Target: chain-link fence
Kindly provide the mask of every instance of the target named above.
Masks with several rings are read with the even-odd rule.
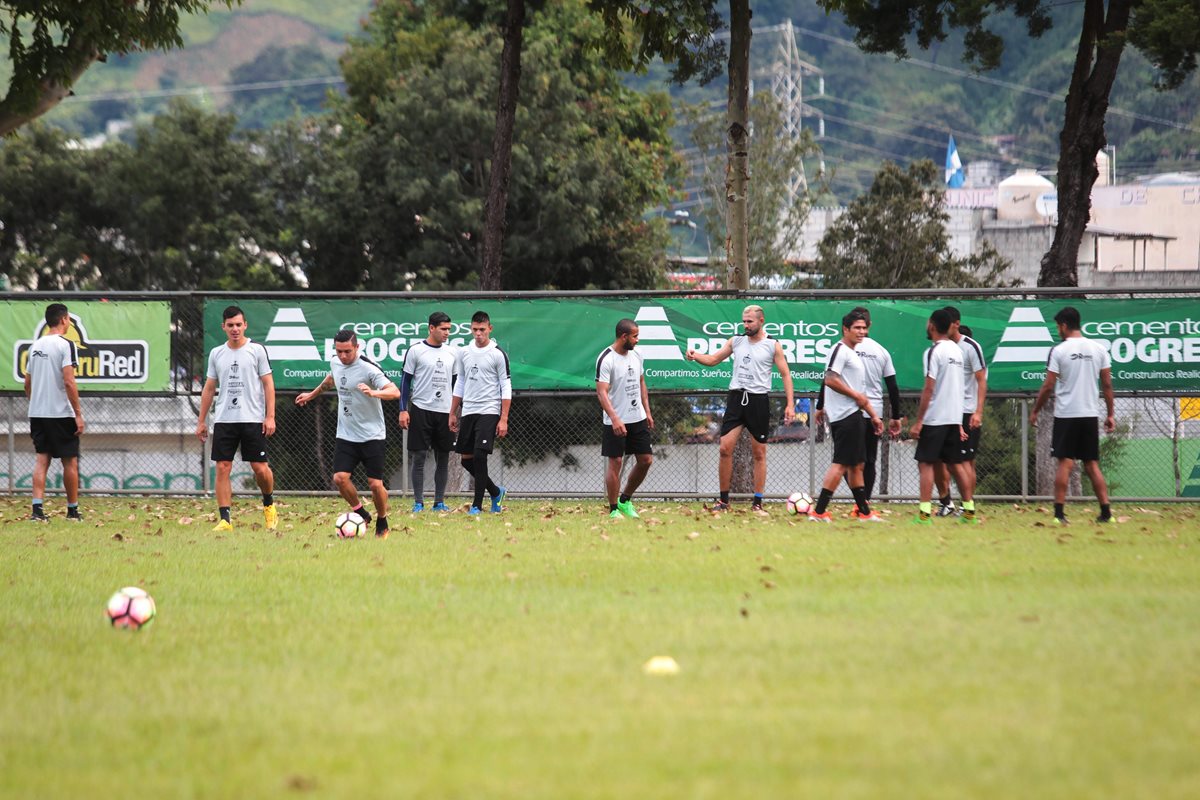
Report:
[[[83,399],[88,426],[80,461],[84,493],[206,494],[212,491],[214,474],[206,446],[194,435],[206,359],[201,317],[205,296],[198,294],[156,295],[171,301],[173,312],[170,390],[151,394],[85,393]],[[490,462],[492,477],[516,496],[601,496],[604,461],[600,454],[600,411],[594,392],[525,392],[513,397],[509,431]],[[1195,392],[1117,397],[1118,432],[1102,438],[1102,462],[1114,499],[1200,498],[1200,400],[1199,380]],[[717,492],[718,438],[725,397],[723,393],[651,393],[655,427],[655,461],[640,491],[642,495],[711,497]],[[1046,497],[1051,490],[1053,463],[1028,421],[1031,395],[991,396],[987,403],[977,468],[979,496],[1016,499]],[[279,493],[329,493],[338,400],[331,392],[303,408],[294,405],[295,392],[277,392],[277,432],[271,442],[270,459]],[[830,461],[833,445],[826,432],[810,423],[815,396],[797,392],[797,423],[783,425],[783,397],[773,399],[766,494],[778,497],[800,490],[815,492]],[[33,465],[25,396],[11,392],[0,395],[0,414],[7,430],[6,461],[0,461],[0,488],[14,494],[30,491]],[[919,489],[913,443],[906,435],[880,444],[875,494],[883,498],[912,499]],[[385,403],[388,439],[387,483],[393,492],[408,494],[409,482],[405,434],[397,424],[398,403]],[[234,466],[235,488],[253,492],[250,468],[238,459]],[[451,492],[468,492],[470,478],[452,461]],[[62,485],[56,461],[47,485],[52,492]],[[826,297],[869,303],[870,297],[822,293]],[[914,414],[917,397],[904,396],[905,413]],[[920,345],[909,352],[894,352],[896,358],[919,358]],[[1072,494],[1089,494],[1085,481],[1073,484]],[[1200,292],[1173,293],[1169,297],[1200,297]],[[1030,297],[1042,293],[1026,291],[1004,297]],[[735,477],[735,490],[746,482]]]

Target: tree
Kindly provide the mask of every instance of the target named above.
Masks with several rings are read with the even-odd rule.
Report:
[[[214,2],[230,7],[239,0],[48,0],[44,2],[6,3],[0,7],[0,37],[7,38],[11,72],[8,89],[0,104],[0,136],[8,134],[51,109],[70,93],[72,87],[90,66],[108,54],[183,46],[179,25],[181,14],[207,12]]]
[[[816,153],[818,149],[808,130],[798,142],[785,134],[782,105],[769,93],[755,94],[750,106],[751,146],[754,152],[754,180],[749,184],[747,215],[747,250],[751,284],[765,285],[772,279],[788,275],[792,270],[785,260],[800,246],[802,230],[811,205],[810,195],[806,192],[792,199],[789,189],[790,177],[802,169],[803,159]],[[723,242],[726,238],[729,205],[723,199],[727,159],[724,146],[727,133],[726,114],[707,114],[699,109],[692,113],[692,142],[699,152],[703,171],[704,198],[722,198],[721,203],[706,202],[701,211],[711,242]]]
[[[892,162],[885,162],[868,192],[850,203],[845,211],[829,228],[819,244],[815,269],[823,275],[823,288],[836,289],[934,288],[947,286],[967,288],[997,286],[1009,264],[986,242],[979,253],[964,259],[951,255],[946,227],[949,218],[942,200],[942,174],[932,161],[923,160],[912,164],[904,172]]]
[[[1196,67],[1200,44],[1200,15],[1192,0],[1084,0],[1080,34],[1068,89],[1058,160],[1058,223],[1050,250],[1043,257],[1038,286],[1076,286],[1078,251],[1090,212],[1090,193],[1097,177],[1096,155],[1107,143],[1104,124],[1110,94],[1127,41],[1143,53],[1158,71],[1158,86],[1165,89],[1177,87]],[[857,31],[856,41],[863,50],[907,56],[907,39],[915,33],[918,45],[924,49],[947,38],[947,28],[965,28],[965,59],[986,70],[998,66],[1007,43],[988,26],[999,15],[1011,13],[1025,20],[1027,35],[1036,39],[1052,27],[1051,4],[1041,0],[1003,0],[943,2],[939,0],[899,0],[895,2],[848,0],[817,0],[826,11],[842,11],[848,24]]]

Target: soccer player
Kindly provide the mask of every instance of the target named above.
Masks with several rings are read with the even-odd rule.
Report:
[[[624,318],[616,324],[614,342],[599,355],[596,361],[596,386],[603,420],[602,455],[608,458],[605,476],[605,483],[611,518],[639,518],[631,500],[632,496],[644,479],[653,461],[653,450],[650,432],[654,427],[644,375],[642,357],[635,351],[639,335],[639,327],[634,320]],[[633,454],[636,460],[627,478],[624,491],[618,494],[623,456]]]
[[[411,476],[414,501],[412,511],[416,513],[424,511],[424,470],[428,450],[434,449],[436,463],[433,511],[449,512],[444,500],[448,477],[449,454],[454,444],[454,435],[449,426],[453,380],[458,368],[458,348],[447,343],[452,329],[451,319],[445,312],[437,311],[428,316],[428,337],[409,348],[404,358],[399,425],[409,432],[407,445],[411,460]]]
[[[1100,508],[1097,523],[1113,522],[1105,478],[1099,464],[1097,381],[1102,389],[1106,406],[1105,432],[1111,435],[1115,431],[1114,400],[1111,376],[1111,359],[1107,349],[1082,335],[1080,312],[1070,305],[1059,311],[1054,318],[1062,341],[1051,349],[1047,367],[1047,374],[1030,414],[1030,423],[1036,426],[1039,412],[1053,390],[1055,400],[1051,455],[1059,461],[1055,481],[1054,521],[1058,524],[1067,524],[1064,507],[1068,481],[1076,460],[1081,460],[1098,499]]]
[[[706,366],[714,366],[732,355],[734,359],[731,383],[721,429],[719,460],[719,483],[720,497],[713,510],[726,511],[730,509],[729,496],[733,467],[733,452],[743,426],[750,432],[753,463],[754,496],[752,500],[752,510],[761,511],[767,471],[766,456],[766,441],[770,431],[769,398],[772,365],[777,367],[782,377],[786,398],[784,417],[785,424],[790,424],[794,418],[793,384],[789,367],[779,342],[770,338],[763,329],[765,315],[761,306],[751,305],[743,309],[742,320],[744,335],[734,335],[714,354],[702,354],[689,349],[685,357]]]
[[[857,506],[851,516],[862,521],[878,522],[883,520],[869,508],[863,474],[866,457],[866,435],[863,429],[869,424],[877,438],[883,431],[883,423],[865,392],[867,371],[862,358],[855,350],[867,336],[868,325],[862,313],[852,311],[844,316],[842,322],[843,339],[834,346],[826,365],[824,385],[829,391],[826,400],[831,433],[834,444],[832,462],[825,476],[817,502],[808,515],[809,521],[832,522],[832,515],[826,510],[837,486],[844,477],[851,488]]]
[[[488,473],[487,459],[493,448],[495,439],[506,436],[512,393],[508,355],[490,338],[493,327],[487,312],[477,311],[471,319],[472,343],[460,348],[459,379],[455,382],[449,418],[450,429],[458,435],[453,447],[461,457],[464,469],[474,477],[474,498],[468,514],[480,515],[485,488],[491,498],[491,512],[496,513],[503,511],[502,502],[507,490],[492,482]]]
[[[211,459],[216,463],[215,493],[220,517],[214,531],[232,531],[231,512],[232,487],[231,476],[233,459],[240,447],[242,459],[251,466],[255,480],[261,492],[266,529],[277,529],[278,515],[273,500],[273,476],[267,453],[267,438],[275,433],[275,397],[272,368],[265,348],[245,336],[247,326],[243,311],[238,306],[230,306],[223,310],[222,328],[227,338],[226,343],[213,348],[209,354],[206,381],[202,391],[196,434],[202,443],[208,438],[207,418],[219,383],[220,401],[214,419]]]
[[[361,463],[365,468],[376,514],[375,533],[376,538],[387,538],[389,531],[387,516],[388,493],[383,481],[385,465],[386,433],[382,401],[399,399],[400,391],[375,362],[360,354],[357,336],[351,330],[339,330],[334,338],[335,357],[330,364],[330,373],[314,390],[296,396],[296,404],[302,407],[330,387],[336,388],[340,400],[335,445],[333,482],[352,511],[369,523],[372,517],[363,505],[351,478],[354,468]]]
[[[71,324],[68,308],[60,303],[52,303],[46,307],[44,334],[28,350],[24,379],[24,392],[29,401],[28,408],[30,431],[36,455],[33,476],[31,522],[49,522],[44,510],[45,485],[51,461],[56,458],[61,461],[67,501],[66,520],[76,522],[83,520],[78,508],[80,439],[85,427],[75,375],[78,362],[75,343],[65,336]]]
[[[950,314],[952,321],[949,337],[962,351],[964,370],[964,401],[962,425],[968,436],[962,447],[962,460],[973,492],[977,482],[975,465],[981,434],[982,417],[987,390],[987,370],[982,348],[971,336],[970,328],[961,325],[961,316],[957,307],[947,306],[943,309]],[[944,464],[939,464],[935,470],[935,483],[939,496],[938,516],[949,516],[955,512],[949,489],[949,474]]]
[[[961,349],[950,340],[951,315],[943,309],[936,309],[927,321],[927,335],[934,343],[924,354],[924,371],[925,379],[915,423],[910,432],[917,441],[915,457],[919,464],[920,484],[920,512],[914,521],[921,524],[931,524],[935,464],[944,462],[954,476],[962,497],[964,513],[961,522],[976,523],[972,488],[966,478],[966,472],[961,463],[963,442],[968,438],[962,424],[964,369]]]
[[[869,332],[853,350],[861,359],[866,372],[866,381],[864,390],[876,415],[883,419],[883,388],[887,388],[892,415],[889,425],[889,435],[894,439],[900,435],[903,423],[900,401],[900,395],[893,361],[889,351],[870,336],[871,317],[868,308],[857,306],[851,312],[863,315]],[[872,425],[864,425],[865,449],[865,460],[863,468],[863,484],[868,502],[872,498],[877,472],[878,449],[880,438]],[[816,424],[823,425],[827,416],[824,410],[826,388],[823,382],[817,401]]]

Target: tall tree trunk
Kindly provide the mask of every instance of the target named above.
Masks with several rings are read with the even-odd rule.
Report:
[[[501,260],[506,224],[506,210],[511,168],[515,113],[518,101],[525,14],[525,0],[508,0],[501,64],[495,130],[493,140],[492,157],[485,210],[485,224],[483,248],[483,263],[480,284],[481,290],[498,291],[501,287]]]
[[[748,194],[750,177],[749,150],[749,52],[752,33],[749,0],[730,0],[730,45],[728,61],[728,111],[726,193],[729,223],[726,246],[728,262],[728,288],[747,290],[749,286],[748,241]]]
[[[1125,44],[1132,0],[1109,0],[1106,21],[1104,0],[1085,0],[1085,13],[1067,100],[1064,123],[1060,136],[1060,154],[1058,164],[1058,221],[1050,250],[1042,258],[1038,286],[1078,286],[1078,252],[1090,215],[1090,193],[1098,175],[1096,156],[1106,144],[1104,122],[1110,94]]]
[[[31,107],[20,107],[11,101],[11,96],[0,99],[0,137],[6,136],[25,124],[43,115],[54,108],[64,99],[72,93],[72,87],[93,64],[101,58],[101,53],[93,47],[73,38],[66,48],[73,53],[75,64],[62,82],[44,81],[40,87],[40,94]]]

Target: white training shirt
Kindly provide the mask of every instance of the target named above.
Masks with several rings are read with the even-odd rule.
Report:
[[[31,381],[31,390],[28,411],[29,418],[75,418],[75,413],[65,389],[63,370],[66,366],[78,367],[77,349],[73,342],[58,333],[40,337],[30,348],[27,354],[26,371]]]
[[[947,339],[937,342],[926,350],[924,358],[924,375],[935,380],[933,392],[922,423],[926,425],[961,425],[963,414],[963,379],[964,373],[962,351],[954,342]]]
[[[437,346],[430,345],[425,339],[410,347],[405,356],[403,372],[412,377],[409,403],[427,411],[448,413],[451,407],[453,375],[458,374],[459,347],[448,343]]]
[[[642,402],[641,389],[643,370],[642,357],[635,349],[631,349],[623,356],[609,346],[598,357],[596,363],[596,382],[608,384],[608,397],[621,422],[626,425],[646,419],[646,412]],[[612,421],[607,412],[602,412],[603,424],[607,426],[612,425]]]
[[[242,347],[233,349],[226,342],[210,350],[206,377],[218,380],[219,390],[216,407],[213,417],[214,423],[262,423],[266,414],[265,392],[261,377],[273,372],[265,347],[247,339]]]
[[[385,439],[386,430],[381,399],[363,394],[356,386],[364,382],[375,390],[381,390],[391,382],[378,364],[361,355],[347,366],[335,356],[330,365],[331,374],[339,397],[339,408],[336,438],[357,443]]]
[[[501,413],[502,401],[513,397],[508,356],[494,341],[489,341],[487,346],[480,348],[472,341],[459,349],[459,378],[454,386],[453,395],[462,399],[462,416],[481,414],[497,415]]]
[[[963,414],[972,414],[978,409],[978,389],[976,375],[980,370],[986,370],[986,363],[981,346],[971,337],[962,335],[957,343],[962,353],[964,368],[964,391]]]
[[[1098,382],[1102,369],[1111,369],[1111,359],[1107,350],[1097,342],[1082,336],[1073,336],[1065,339],[1051,349],[1047,366],[1048,371],[1058,375],[1055,387],[1055,400],[1054,417],[1059,418],[1097,418],[1100,413]]]
[[[826,365],[826,374],[833,372],[838,374],[847,386],[857,392],[864,393],[867,376],[866,369],[861,358],[854,348],[847,345],[842,341],[838,341],[831,352]],[[830,422],[836,422],[851,416],[860,409],[857,403],[851,398],[825,385],[825,399],[824,408]]]
[[[876,415],[883,418],[883,394],[884,378],[897,375],[890,352],[871,337],[867,337],[854,348],[866,372],[865,392]],[[899,410],[893,409],[893,417]],[[864,411],[864,416],[868,416]]]
[[[776,342],[767,335],[755,343],[745,334],[732,337],[732,352],[733,366],[730,390],[740,389],[752,394],[768,394],[771,388]]]

